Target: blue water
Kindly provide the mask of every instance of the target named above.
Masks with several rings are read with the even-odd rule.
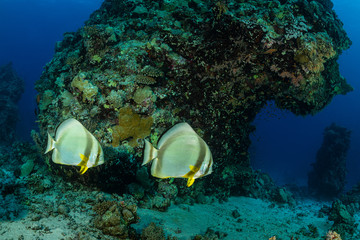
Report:
[[[30,1],[22,0],[0,0],[0,66],[12,61],[13,65],[19,76],[23,78],[25,82],[25,91],[20,102],[20,120],[18,126],[18,135],[25,140],[30,140],[30,130],[36,128],[34,111],[35,107],[36,92],[34,89],[34,82],[39,79],[45,65],[51,60],[54,53],[55,43],[63,39],[63,33],[75,31],[83,25],[93,11],[99,8],[102,2],[101,0],[64,0],[60,1],[52,0],[34,0]]]
[[[268,173],[279,183],[294,183],[306,185],[307,181],[307,172],[311,169],[311,165],[315,160],[317,150],[321,147],[323,130],[333,122],[352,131],[351,138],[351,147],[348,153],[347,163],[348,171],[348,187],[360,181],[360,83],[359,79],[360,73],[359,59],[360,49],[360,33],[359,29],[360,19],[360,1],[352,0],[333,0],[334,8],[337,14],[344,24],[344,28],[348,34],[353,43],[350,49],[344,51],[339,60],[341,74],[355,90],[345,95],[336,96],[330,104],[323,110],[314,116],[297,117],[290,113],[284,112],[274,111],[272,107],[264,110],[255,122],[257,129],[256,133],[252,136],[253,144],[251,151],[254,167],[259,168]]]
[[[360,17],[360,1],[354,0],[335,0],[335,9],[349,35],[353,42],[352,47],[343,53],[339,60],[341,73],[354,88],[355,90],[347,95],[335,97],[329,106],[315,116],[297,117],[290,113],[278,111],[272,107],[264,110],[255,121],[258,130],[252,135],[253,145],[250,150],[252,157],[253,166],[267,172],[279,183],[295,183],[305,185],[307,180],[307,173],[311,168],[310,164],[315,161],[316,153],[322,142],[323,129],[333,122],[352,130],[351,147],[348,156],[348,187],[360,180],[360,126],[360,98],[359,94],[360,84],[359,78],[360,72],[358,57],[360,53],[360,33],[359,29]],[[38,0],[0,0],[0,27],[1,31],[0,48],[0,66],[12,61],[16,70],[26,83],[26,90],[20,102],[20,120],[18,126],[18,133],[19,137],[26,140],[30,139],[30,130],[36,128],[34,111],[36,93],[33,87],[36,80],[40,77],[43,67],[53,56],[55,43],[62,39],[62,34],[71,31],[75,31],[88,19],[89,15],[101,5],[102,0],[64,0],[60,1]]]

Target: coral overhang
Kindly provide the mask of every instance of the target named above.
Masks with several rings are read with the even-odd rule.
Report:
[[[44,100],[44,93],[51,91],[49,103],[46,108],[40,110],[38,117],[41,135],[54,130],[56,125],[66,118],[75,117],[94,133],[106,148],[137,139],[114,139],[113,130],[118,123],[119,112],[124,107],[132,109],[133,113],[141,119],[152,118],[151,130],[147,135],[154,139],[177,122],[184,121],[190,123],[209,145],[214,155],[215,172],[204,180],[209,182],[217,192],[226,193],[244,191],[241,187],[246,181],[246,169],[250,167],[247,151],[250,144],[249,134],[255,129],[251,123],[261,108],[270,100],[274,100],[278,108],[287,109],[298,115],[314,114],[324,108],[336,94],[345,94],[352,90],[341,75],[336,61],[341,52],[349,47],[351,43],[334,11],[329,0],[308,1],[304,0],[238,1],[232,0],[215,2],[208,0],[178,1],[129,1],[115,1],[105,0],[100,9],[94,12],[84,26],[76,32],[64,34],[64,39],[56,45],[56,53],[35,86],[40,95],[40,105]],[[138,100],[135,93],[146,85],[149,95]],[[130,153],[137,157],[141,156],[141,145],[133,144]],[[88,86],[97,91],[85,92]],[[119,93],[119,98],[114,100],[114,93]]]

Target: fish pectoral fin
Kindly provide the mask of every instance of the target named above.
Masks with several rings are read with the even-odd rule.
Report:
[[[192,172],[188,172],[188,173],[181,177],[186,178],[190,178],[194,175],[193,174]]]
[[[88,167],[86,166],[81,166],[79,173],[82,175],[83,174],[88,170]]]
[[[195,179],[191,177],[192,178],[188,178],[187,185],[187,187],[189,187],[194,183]]]
[[[195,173],[194,174],[199,171],[200,168],[192,165],[189,166],[191,172]]]
[[[192,165],[189,166],[190,170],[188,173],[183,176],[183,178],[192,178],[196,173],[199,169],[199,168]]]

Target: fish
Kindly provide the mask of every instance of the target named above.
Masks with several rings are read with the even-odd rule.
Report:
[[[188,123],[184,122],[185,123],[179,123],[175,125],[170,129],[159,139],[158,148],[155,148],[149,141],[145,139],[144,155],[142,166],[152,161],[151,170],[151,175],[158,178],[188,178],[187,185],[189,188],[197,178],[203,177],[212,173],[213,159],[210,149],[206,143],[192,128]]]
[[[100,165],[104,163],[104,156],[102,148],[100,144],[97,140],[80,122],[73,118],[70,118],[61,123],[56,130],[55,141],[51,136],[48,131],[48,139],[45,154],[53,150],[52,156],[52,160],[54,163],[66,165],[80,166],[79,174],[84,174],[90,167],[94,167]]]

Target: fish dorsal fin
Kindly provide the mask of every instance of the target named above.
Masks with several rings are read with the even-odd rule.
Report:
[[[79,172],[81,175],[85,173],[88,169],[87,165],[89,158],[82,154],[80,154],[81,162],[77,165],[81,167],[80,170],[80,172]]]
[[[183,123],[179,123],[174,126],[167,131],[160,139],[158,143],[158,149],[160,149],[162,145],[166,142],[172,137],[179,134],[189,133],[190,134],[194,134],[198,135],[196,133],[188,123],[184,122]]]
[[[60,137],[61,139],[62,134],[66,133],[70,128],[79,127],[84,128],[82,124],[80,122],[73,118],[70,118],[61,123],[58,127],[56,131],[56,142]]]
[[[48,153],[49,152],[55,148],[55,142],[54,140],[49,133],[48,131],[48,140],[46,149],[44,154]]]
[[[157,149],[153,147],[151,143],[145,139],[145,143],[144,156],[142,165],[144,165],[148,163],[157,157],[158,151]]]

